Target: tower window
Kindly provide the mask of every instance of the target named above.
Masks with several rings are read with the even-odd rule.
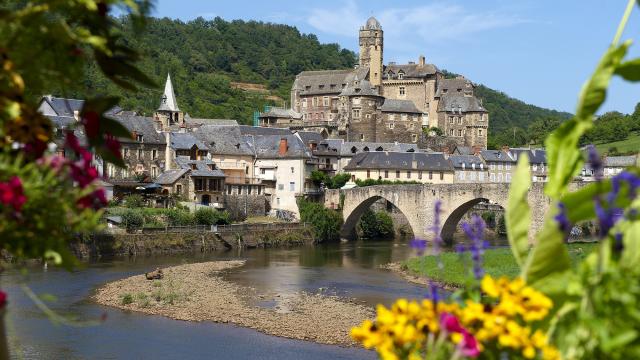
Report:
[[[412,142],[415,142],[413,143],[417,142],[417,134],[412,134]]]
[[[483,132],[482,129],[478,129],[478,136],[481,137],[483,136]]]

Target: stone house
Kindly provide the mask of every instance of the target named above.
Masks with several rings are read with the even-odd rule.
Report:
[[[515,170],[517,160],[514,153],[503,150],[481,150],[480,155],[489,170],[489,182],[511,182],[512,175]]]
[[[618,174],[624,170],[629,167],[635,166],[637,163],[638,155],[630,155],[628,156],[606,156],[603,160],[603,167],[604,177],[612,177]]]
[[[471,155],[450,155],[448,158],[451,162],[455,170],[454,183],[479,183],[488,181],[489,177],[489,172],[487,167],[483,161],[479,156]]]
[[[422,111],[418,109],[413,101],[407,100],[392,99],[386,98],[380,109],[382,118],[382,128],[378,131],[378,135],[376,141],[380,141],[384,142],[395,141],[402,143],[417,143],[422,132],[423,126],[429,126],[424,119]]]
[[[187,158],[191,160],[201,160],[208,159],[209,149],[207,145],[191,133],[166,132],[167,144],[165,156],[166,156],[167,170],[174,168],[176,166],[175,161],[178,157]]]
[[[303,196],[318,195],[318,189],[310,179],[311,172],[315,169],[315,162],[311,152],[299,137],[293,134],[287,135],[269,135],[245,137],[253,147],[255,154],[255,172],[265,186],[265,192],[270,201],[271,208],[274,209],[290,211],[298,216],[297,198]]]
[[[338,167],[337,172],[346,172],[344,169],[351,161],[353,157],[360,153],[371,152],[405,152],[410,153],[421,152],[421,151],[416,144],[398,143],[365,142],[341,142],[339,150],[339,157],[337,161]]]
[[[225,176],[223,172],[217,168],[214,162],[209,159],[194,160],[186,156],[179,156],[174,160],[178,169],[187,170],[185,174],[188,181],[185,189],[185,197],[190,201],[206,206],[212,206],[220,208],[224,207],[223,202],[224,198],[225,180]]]
[[[269,106],[266,111],[259,114],[259,123],[261,127],[278,127],[283,128],[303,125],[302,114],[297,112],[292,109],[288,109],[277,107]]]
[[[344,169],[344,171],[350,173],[352,177],[352,181],[372,179],[377,180],[402,181],[414,181],[422,183],[441,184],[454,183],[454,168],[449,160],[445,158],[443,154],[439,153],[418,153],[396,152],[364,152],[355,155]]]
[[[532,182],[546,182],[547,180],[548,171],[546,154],[546,150],[542,149],[518,148],[512,148],[508,151],[515,155],[517,161],[520,157],[522,153],[527,153],[530,165],[530,170],[532,177]]]

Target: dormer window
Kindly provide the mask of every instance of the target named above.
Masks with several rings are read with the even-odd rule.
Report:
[[[357,149],[354,145],[351,149],[351,153],[354,154],[357,152]]]
[[[307,85],[306,87],[305,85],[305,90],[307,90],[307,91],[311,89],[311,86]]]
[[[376,148],[376,151],[383,151],[383,147],[379,146],[381,147]]]
[[[366,145],[363,149],[363,151],[368,152],[369,150],[369,149]]]
[[[444,94],[446,94],[448,91],[448,89],[443,89],[442,92]]]
[[[143,135],[141,134],[137,134],[136,136],[136,140],[139,142],[143,142]]]
[[[337,84],[330,84],[330,88],[333,89],[335,89],[336,85]]]
[[[404,72],[399,72],[398,75],[398,79],[400,80],[404,79]]]
[[[209,164],[208,166],[210,170],[215,170],[215,164]]]
[[[197,165],[195,164],[191,164],[191,169],[193,170],[197,170]]]
[[[324,89],[324,85],[319,85],[319,89]]]

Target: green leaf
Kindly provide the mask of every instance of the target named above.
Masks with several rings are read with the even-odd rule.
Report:
[[[560,230],[558,225],[554,219],[559,210],[555,202],[550,205],[550,209],[542,229],[537,235],[535,245],[528,257],[522,272],[527,283],[533,284],[551,275],[570,269],[570,260],[568,252],[564,242],[564,235]]]
[[[55,265],[59,265],[62,263],[62,259],[61,255],[57,252],[52,250],[47,250],[44,254],[44,256],[43,256],[45,260],[51,260]]]
[[[633,269],[635,269],[640,262],[640,221],[633,221],[623,232],[623,246],[624,244],[622,255],[620,261],[621,266]]]
[[[615,74],[622,77],[624,80],[635,82],[640,81],[640,57],[632,60],[624,62],[618,65],[615,71]]]
[[[616,69],[625,55],[632,42],[628,41],[618,46],[611,46],[603,56],[593,75],[583,86],[579,99],[575,117],[566,122],[553,132],[545,142],[548,156],[549,181],[545,187],[545,193],[553,199],[558,199],[566,192],[568,184],[578,172],[582,164],[582,157],[578,148],[579,139],[592,125],[593,117],[595,113],[605,100],[607,87]]]
[[[576,223],[594,218],[595,214],[595,205],[594,200],[597,196],[605,194],[611,190],[610,180],[606,180],[604,181],[591,183],[574,192],[568,193],[562,197],[560,201],[564,204],[567,211],[567,216],[571,223]]]
[[[603,338],[602,347],[605,352],[610,352],[617,348],[622,347],[634,341],[638,336],[638,332],[632,329],[623,330],[623,331],[619,333],[620,329],[616,329],[616,335],[612,337],[607,337]]]
[[[524,154],[520,157],[509,191],[509,196],[505,216],[506,225],[509,242],[514,256],[519,266],[523,266],[526,258],[529,246],[528,241],[528,230],[531,220],[531,212],[528,203],[528,192],[531,185],[531,175],[529,169],[528,155]]]

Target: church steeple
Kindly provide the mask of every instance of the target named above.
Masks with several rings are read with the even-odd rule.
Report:
[[[178,107],[170,76],[168,73],[163,95],[159,107],[155,113],[154,117],[156,121],[157,127],[160,130],[166,130],[175,125],[183,127],[184,123],[184,116]]]
[[[160,107],[157,109],[160,111],[171,111],[176,112],[180,111],[177,104],[173,87],[170,76],[168,73],[165,86],[164,93],[161,99]]]

